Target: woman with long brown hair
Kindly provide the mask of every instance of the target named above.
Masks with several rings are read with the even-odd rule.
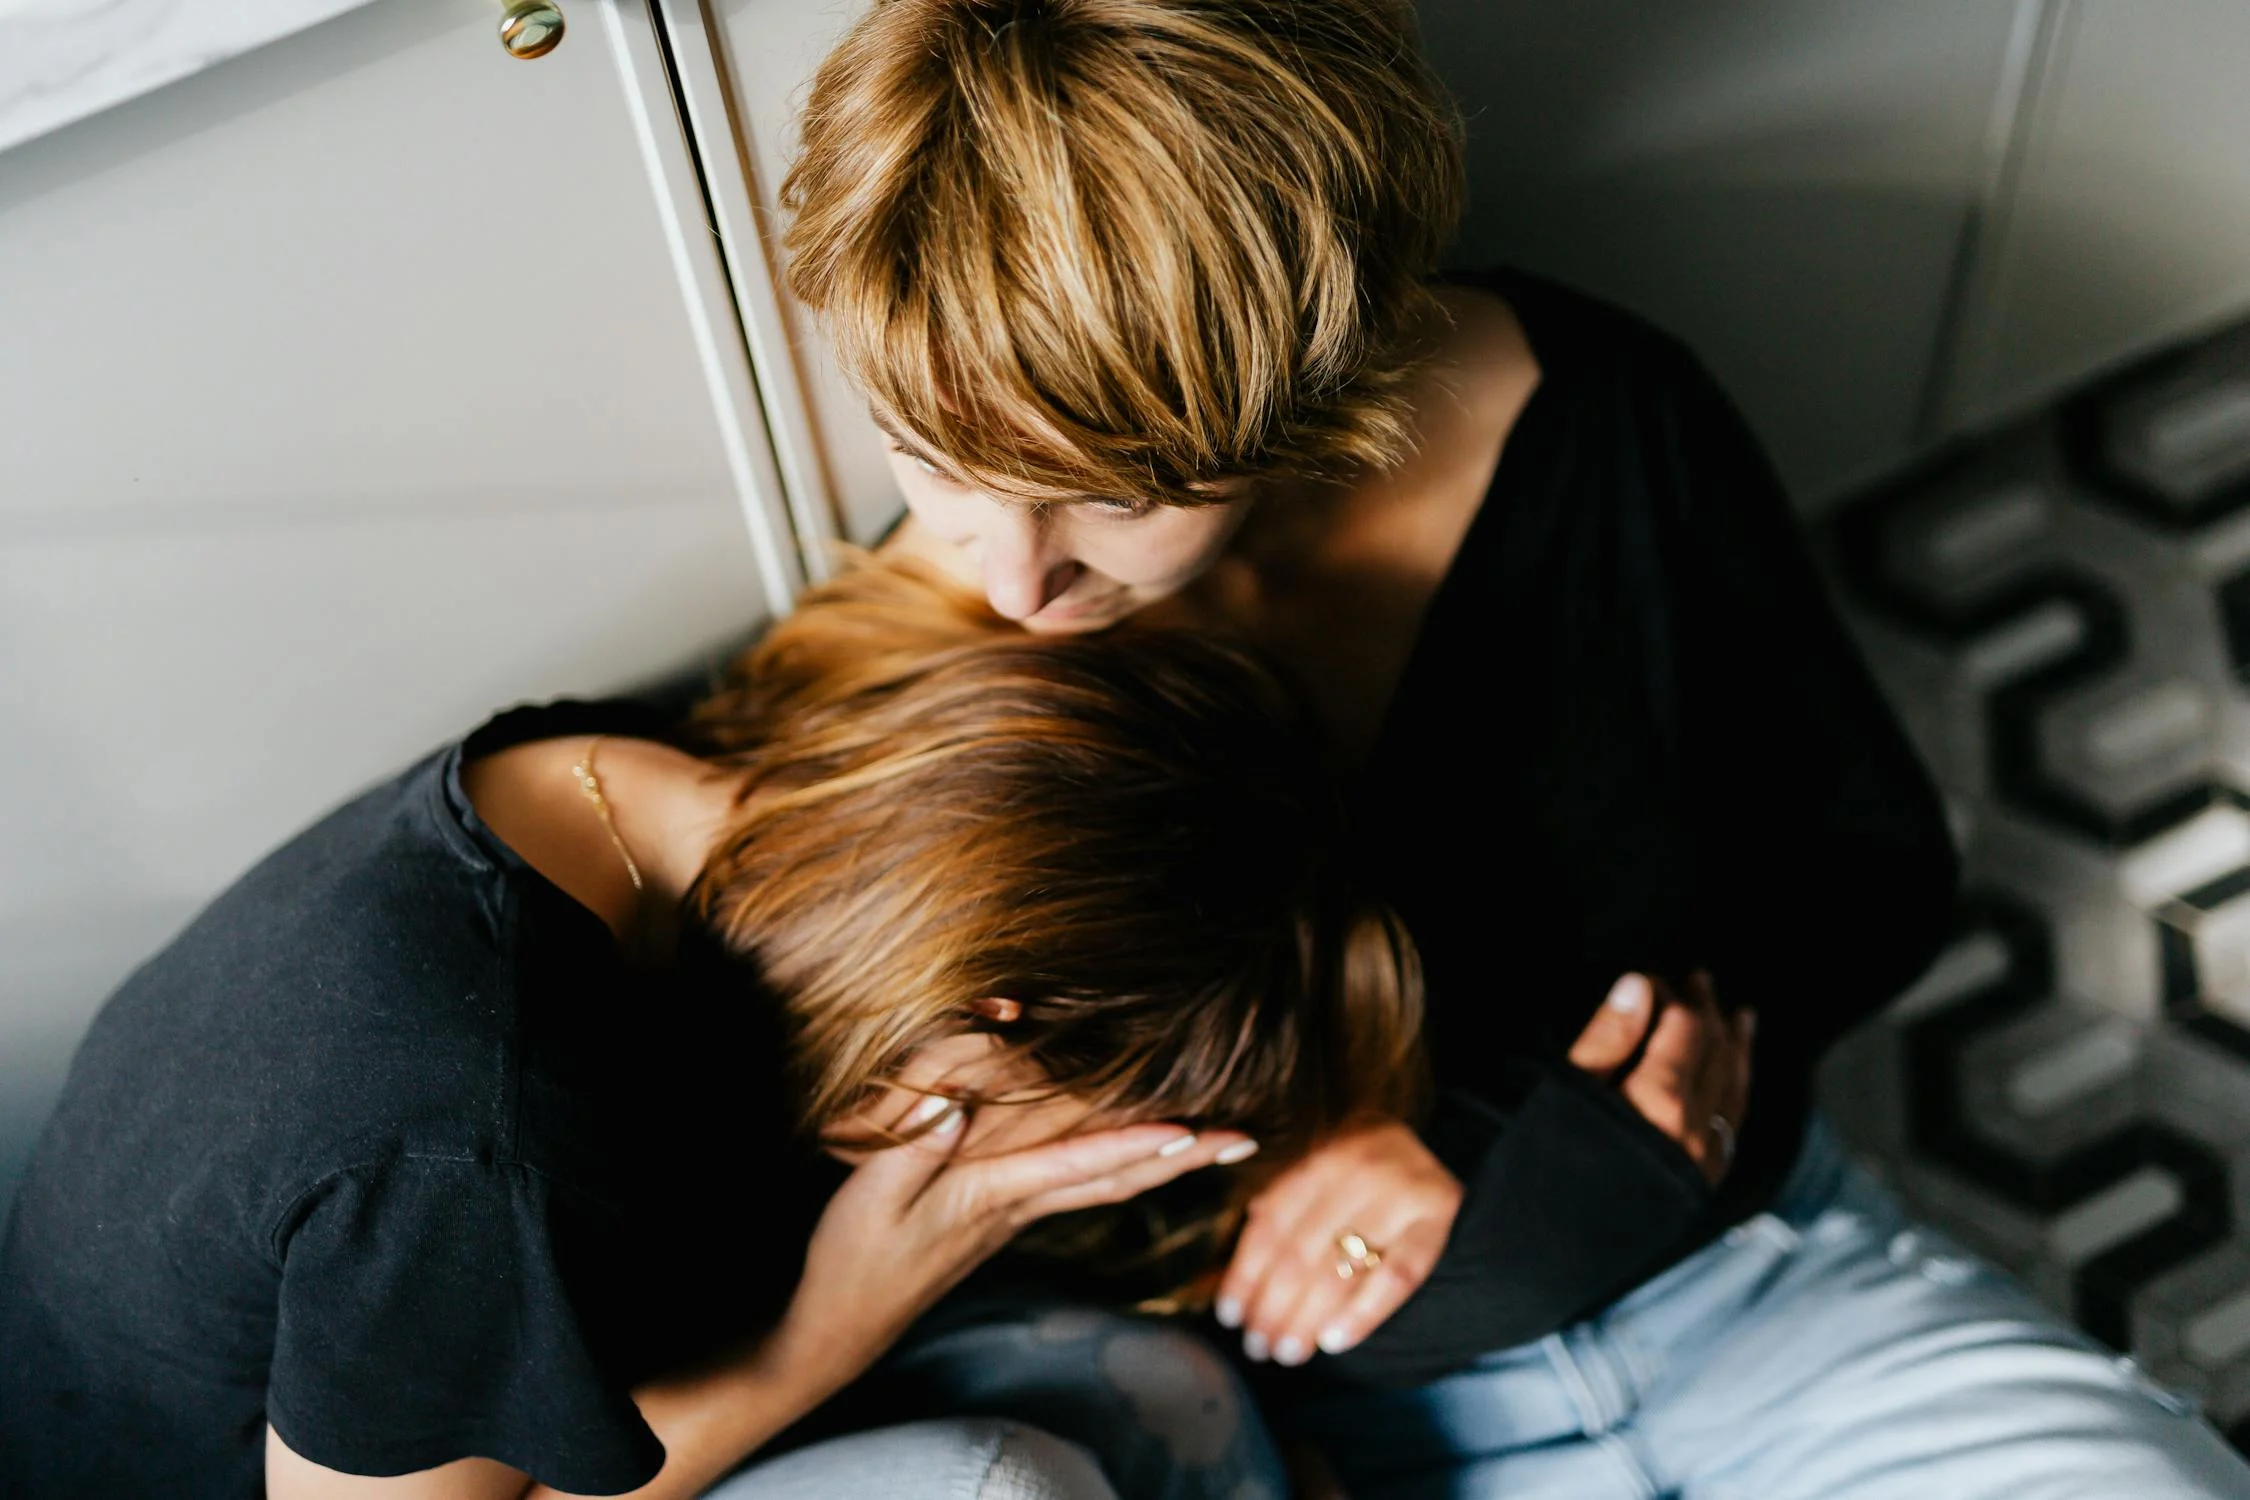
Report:
[[[1415,964],[1388,917],[1356,896],[1339,857],[1340,798],[1290,694],[1243,652],[1183,632],[1038,643],[909,570],[853,571],[781,623],[685,732],[623,705],[562,705],[509,712],[328,817],[255,868],[127,983],[96,1020],[22,1189],[0,1260],[0,1485],[10,1497],[508,1497],[553,1492],[691,1497],[786,1432],[792,1446],[880,1397],[862,1377],[887,1353],[907,1386],[949,1357],[941,1332],[892,1348],[946,1291],[1035,1224],[1050,1263],[1207,1298],[1218,1249],[1257,1184],[1356,1112],[1411,1110],[1418,1089]],[[1228,1496],[1280,1480],[1222,1365],[1156,1331],[1073,1318],[1026,1335],[1081,1368],[1109,1367],[1121,1434],[1094,1434],[1137,1493]],[[1109,1496],[1083,1450],[1015,1422],[837,1438],[744,1474],[740,1493]],[[1162,1411],[1176,1390],[1199,1393],[1191,1444]]]
[[[1744,424],[1687,350],[1615,308],[1506,269],[1438,274],[1461,204],[1460,124],[1418,57],[1409,0],[874,0],[814,76],[789,179],[788,277],[870,403],[912,517],[891,545],[948,569],[1030,632],[1053,635],[1158,617],[1249,638],[1296,671],[1355,764],[1364,869],[1395,901],[1425,959],[1439,1104],[1429,1121],[1358,1120],[1256,1200],[1215,1310],[1248,1359],[1283,1365],[1275,1407],[1330,1451],[1354,1495],[2250,1494],[2250,1471],[2144,1379],[1921,1229],[1843,1156],[1810,1109],[1822,1049],[1908,984],[1947,938],[1956,868],[1938,798],[1823,598],[1774,475]]]

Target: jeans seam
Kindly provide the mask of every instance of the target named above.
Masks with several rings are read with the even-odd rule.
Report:
[[[993,1431],[982,1445],[981,1461],[974,1467],[972,1483],[961,1493],[961,1500],[984,1500],[994,1472],[997,1468],[1010,1431],[1005,1423],[995,1423]]]
[[[1636,1409],[1661,1379],[1666,1364],[1660,1354],[1641,1339],[1629,1321],[1620,1319],[1614,1325],[1605,1318],[1598,1326],[1631,1383],[1632,1402]]]
[[[1551,1364],[1562,1381],[1579,1415],[1582,1431],[1589,1436],[1608,1431],[1611,1419],[1591,1381],[1570,1344],[1567,1333],[1557,1333],[1543,1340]]]
[[[1656,1500],[1660,1492],[1654,1479],[1631,1445],[1616,1433],[1605,1431],[1594,1435],[1592,1440],[1597,1449],[1610,1459],[1622,1476],[1635,1488],[1636,1500]]]

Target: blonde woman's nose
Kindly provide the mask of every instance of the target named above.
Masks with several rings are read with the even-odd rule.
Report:
[[[993,609],[1006,618],[1020,620],[1033,615],[1068,588],[1082,570],[1079,564],[1053,548],[1048,528],[1027,508],[1001,508],[981,539],[981,567],[985,591]]]

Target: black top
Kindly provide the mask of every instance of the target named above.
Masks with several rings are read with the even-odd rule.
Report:
[[[263,861],[127,982],[94,1022],[22,1187],[0,1263],[0,1492],[14,1500],[260,1496],[267,1421],[304,1457],[338,1470],[386,1476],[484,1454],[573,1493],[619,1493],[653,1477],[662,1451],[628,1398],[630,1385],[757,1329],[795,1285],[813,1212],[835,1175],[788,1145],[771,1009],[708,954],[659,979],[623,966],[608,928],[501,845],[467,805],[457,775],[464,757],[563,733],[662,731],[626,709],[567,705],[513,713],[352,802]]]
[[[1429,611],[1370,764],[1362,801],[1370,867],[1401,909],[1428,967],[1431,1048],[1443,1094],[1427,1137],[1468,1186],[1455,1231],[1431,1281],[1334,1372],[1374,1382],[1421,1382],[1489,1351],[1545,1335],[1596,1309],[1768,1203],[1796,1157],[1819,1053],[1918,974],[1945,940],[1957,871],[1938,798],[1827,602],[1773,471],[1737,413],[1684,348],[1617,310],[1519,273],[1461,278],[1501,295],[1521,319],[1543,375],[1507,440],[1491,489]],[[1617,976],[1632,969],[1674,976],[1710,969],[1723,1002],[1760,1012],[1752,1098],[1734,1171],[1715,1196],[1679,1150],[1612,1091],[1567,1065],[1565,1053]]]

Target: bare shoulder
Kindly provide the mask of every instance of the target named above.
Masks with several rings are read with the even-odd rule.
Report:
[[[632,893],[592,807],[580,789],[576,768],[586,753],[586,737],[531,741],[503,748],[462,765],[462,791],[485,826],[527,864],[621,933],[633,914]],[[604,775],[633,748],[633,742],[613,739],[604,743]]]
[[[1434,396],[1441,392],[1496,449],[1540,380],[1541,369],[1522,324],[1509,304],[1495,292],[1471,286],[1449,286],[1439,289],[1438,300],[1450,323],[1438,336],[1438,351],[1430,366]]]
[[[460,773],[462,789],[477,815],[506,842],[522,851],[521,842],[538,842],[535,832],[566,775],[574,753],[583,753],[584,738],[536,740],[512,745],[463,762]]]
[[[1384,554],[1393,568],[1431,588],[1444,575],[1491,487],[1505,444],[1542,377],[1535,354],[1515,313],[1501,297],[1477,288],[1453,286],[1438,291],[1439,313],[1432,330],[1433,352],[1417,373],[1411,393],[1416,444],[1414,455],[1397,468],[1370,476],[1356,487],[1339,541],[1351,552]]]

